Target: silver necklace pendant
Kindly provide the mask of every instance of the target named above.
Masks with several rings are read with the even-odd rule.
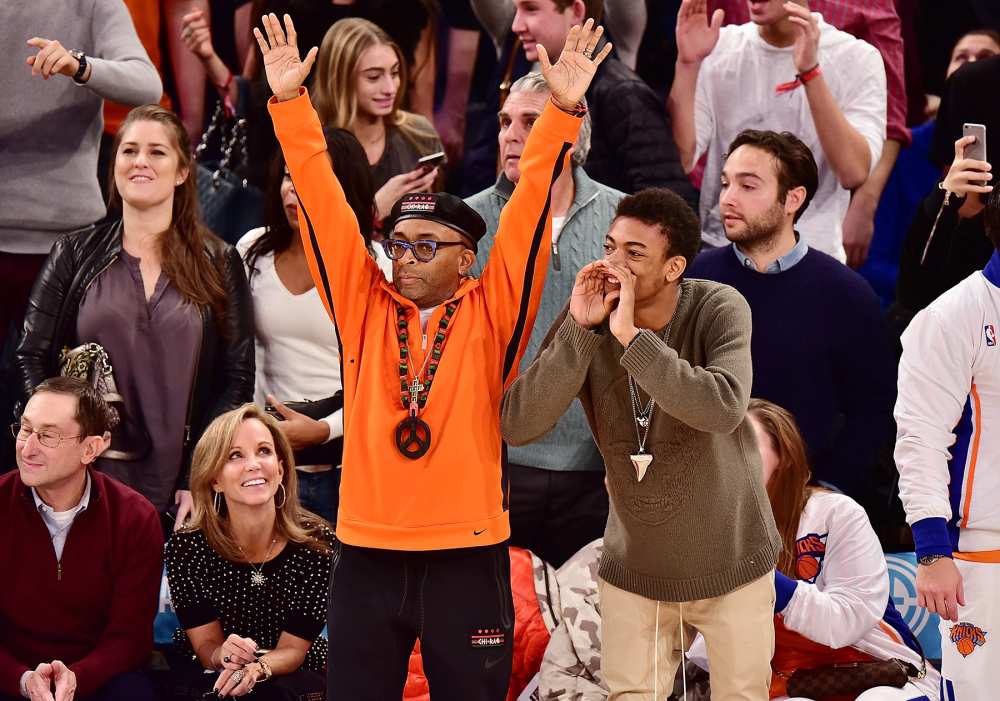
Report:
[[[266,582],[266,577],[260,572],[255,570],[251,574],[250,581],[251,585],[255,587],[259,587],[263,586]]]
[[[645,416],[639,415],[636,420],[640,427],[644,428],[648,428],[650,421],[650,416]]]

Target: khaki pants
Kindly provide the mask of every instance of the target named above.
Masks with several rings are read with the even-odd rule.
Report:
[[[771,675],[770,663],[774,650],[773,608],[775,599],[774,576],[772,572],[728,594],[714,598],[682,603],[659,602],[620,589],[598,578],[602,627],[602,672],[610,691],[609,701],[663,701],[672,692],[675,675],[683,653],[690,645],[695,630],[704,635],[711,669],[711,692],[713,701],[768,701]]]

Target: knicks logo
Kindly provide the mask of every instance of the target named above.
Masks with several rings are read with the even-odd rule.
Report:
[[[985,646],[987,633],[977,626],[968,622],[960,622],[950,628],[950,641],[955,644],[957,650],[963,657],[967,657],[973,653],[977,647]]]
[[[799,579],[811,583],[815,582],[822,568],[822,563],[825,556],[827,534],[821,534],[810,533],[796,541],[796,572]]]
[[[997,340],[994,325],[990,324],[984,325],[984,334],[986,345],[990,347],[996,346]]]

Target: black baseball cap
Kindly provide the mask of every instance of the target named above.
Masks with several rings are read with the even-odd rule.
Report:
[[[384,225],[384,230],[390,232],[397,222],[409,219],[424,219],[434,221],[453,229],[467,238],[472,245],[472,249],[476,252],[478,241],[486,234],[486,223],[480,215],[460,198],[450,193],[413,193],[405,195],[395,203]]]

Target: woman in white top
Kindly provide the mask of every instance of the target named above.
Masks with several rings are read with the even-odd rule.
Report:
[[[916,639],[892,603],[886,562],[880,544],[863,509],[848,496],[807,485],[811,478],[803,440],[790,413],[767,401],[753,399],[748,410],[760,448],[767,492],[784,546],[776,571],[775,644],[771,698],[786,699],[786,678],[796,670],[842,663],[897,659],[910,664],[917,671],[925,667]],[[937,698],[940,677],[929,663],[924,677],[910,680],[903,688],[880,686],[861,692],[856,701],[924,701]]]
[[[246,265],[254,303],[256,343],[255,402],[273,407],[282,429],[296,452],[300,501],[305,507],[335,524],[339,489],[339,455],[343,432],[343,407],[315,419],[287,407],[284,402],[316,401],[333,397],[342,391],[339,341],[335,326],[331,324],[309,271],[299,231],[297,195],[279,152],[272,164],[265,207],[267,226],[249,231],[236,245]],[[361,144],[346,130],[338,129],[327,132],[327,140],[337,171],[369,246],[374,223],[374,189]]]

